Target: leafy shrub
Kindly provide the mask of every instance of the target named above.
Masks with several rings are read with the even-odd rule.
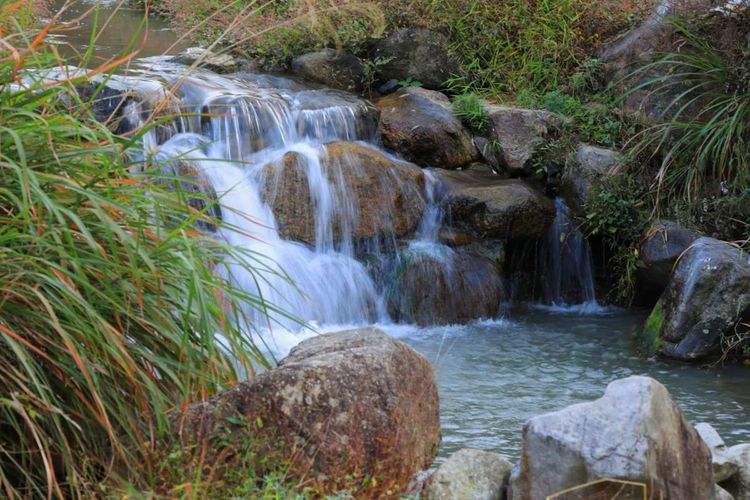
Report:
[[[485,106],[484,100],[476,94],[472,93],[466,93],[455,97],[452,104],[454,114],[463,121],[466,126],[472,131],[477,134],[482,134],[487,131],[489,118]]]

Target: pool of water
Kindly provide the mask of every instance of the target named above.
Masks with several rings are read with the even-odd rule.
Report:
[[[601,397],[608,382],[632,375],[645,375],[655,378],[666,386],[692,423],[707,422],[714,426],[729,445],[750,441],[750,368],[739,366],[710,369],[658,360],[646,360],[633,355],[630,346],[630,334],[643,320],[643,315],[619,311],[583,315],[558,311],[532,309],[513,315],[510,319],[464,326],[423,329],[408,327],[388,328],[389,332],[409,344],[429,359],[436,369],[440,396],[443,441],[440,455],[445,456],[462,447],[472,447],[494,451],[513,458],[518,458],[523,423],[530,417]]]

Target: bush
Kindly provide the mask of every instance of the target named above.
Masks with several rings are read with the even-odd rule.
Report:
[[[0,488],[8,497],[100,496],[99,484],[123,479],[143,483],[153,474],[155,465],[152,459],[161,439],[170,434],[170,412],[233,384],[267,362],[240,326],[249,308],[266,306],[261,299],[235,288],[217,272],[227,264],[242,265],[252,271],[257,257],[241,253],[196,228],[201,221],[207,227],[227,227],[211,214],[216,202],[206,198],[203,211],[190,208],[185,193],[168,188],[191,180],[162,177],[159,166],[136,178],[130,175],[125,152],[137,147],[139,136],[128,140],[114,136],[102,125],[94,122],[90,102],[82,102],[74,87],[85,80],[18,85],[22,74],[41,68],[40,44],[6,49],[23,38],[15,34],[4,36],[0,50],[0,336]]]
[[[470,130],[476,134],[482,134],[487,131],[489,118],[485,106],[484,100],[474,93],[466,93],[455,97],[452,104],[453,112]]]

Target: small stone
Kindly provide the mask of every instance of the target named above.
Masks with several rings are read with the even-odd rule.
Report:
[[[461,449],[453,454],[437,469],[426,483],[423,493],[423,497],[428,500],[499,500],[503,498],[504,490],[513,465],[506,459],[498,454],[474,449]]]

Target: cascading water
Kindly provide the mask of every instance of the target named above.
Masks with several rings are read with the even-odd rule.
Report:
[[[591,251],[587,241],[571,217],[569,208],[562,198],[555,198],[556,215],[545,239],[545,250],[541,253],[538,268],[543,279],[543,285],[544,303],[555,306],[568,306],[572,304],[578,304],[586,308],[594,308],[599,307],[596,298]]]

